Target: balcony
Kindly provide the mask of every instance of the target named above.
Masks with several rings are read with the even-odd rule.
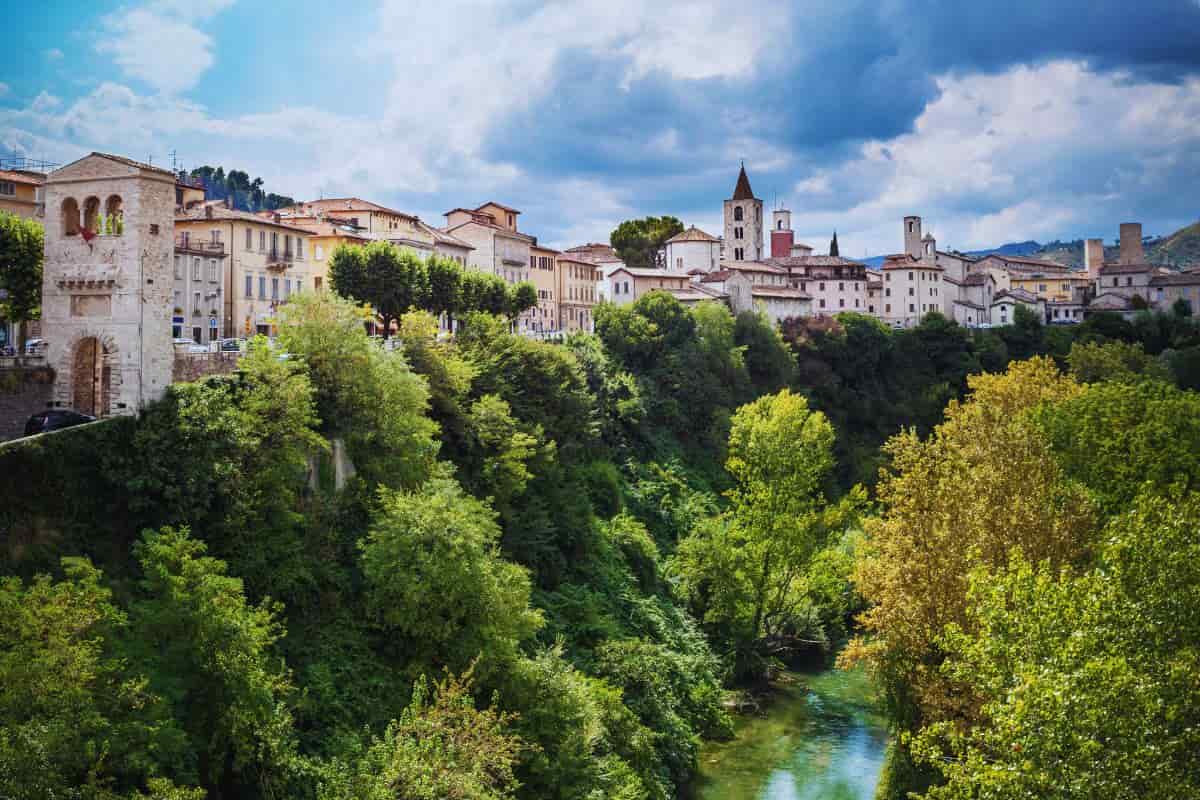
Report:
[[[185,233],[176,237],[174,245],[175,252],[195,254],[211,257],[224,257],[225,253],[224,243],[219,241],[204,240],[199,237],[192,237]]]
[[[283,271],[293,264],[295,259],[295,255],[293,251],[289,249],[280,250],[273,248],[266,253],[267,268],[270,270]]]

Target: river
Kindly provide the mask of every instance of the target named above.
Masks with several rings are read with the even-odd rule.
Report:
[[[764,715],[748,715],[735,717],[735,737],[731,741],[710,743],[702,750],[699,776],[694,788],[695,800],[872,800],[884,761],[887,739],[884,721],[875,710],[871,684],[863,672],[832,670],[819,673],[793,675],[797,683],[786,686],[774,699]]]

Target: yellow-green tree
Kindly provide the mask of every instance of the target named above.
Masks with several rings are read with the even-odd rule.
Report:
[[[1004,565],[1014,545],[1036,561],[1046,560],[1056,567],[1072,564],[1086,554],[1096,535],[1095,513],[1084,489],[1066,482],[1045,439],[1029,417],[1039,405],[1077,396],[1083,389],[1045,357],[1013,364],[1005,375],[977,375],[968,380],[971,393],[965,402],[950,402],[945,421],[923,442],[911,430],[895,436],[885,447],[893,462],[878,486],[882,515],[865,522],[867,537],[854,572],[855,584],[871,606],[860,618],[864,633],[843,653],[843,662],[866,661],[881,678],[892,713],[903,728],[914,728],[926,721],[974,715],[975,698],[937,670],[944,656],[937,640],[947,623],[966,625],[967,577],[976,565]]]

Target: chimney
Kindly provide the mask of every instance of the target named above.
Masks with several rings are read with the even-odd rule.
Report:
[[[1104,248],[1102,239],[1086,239],[1084,245],[1084,264],[1089,280],[1095,280],[1099,278],[1100,270],[1104,262]]]
[[[211,205],[207,205],[205,208],[205,213],[206,219],[213,219],[213,209]]]
[[[1120,223],[1120,247],[1119,262],[1123,264],[1138,264],[1145,263],[1142,241],[1142,223]]]

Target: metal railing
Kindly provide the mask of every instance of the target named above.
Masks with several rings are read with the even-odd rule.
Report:
[[[205,240],[197,237],[191,237],[185,233],[176,237],[174,245],[176,250],[192,252],[207,255],[224,254],[225,250],[224,246],[224,242],[218,241]]]

